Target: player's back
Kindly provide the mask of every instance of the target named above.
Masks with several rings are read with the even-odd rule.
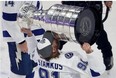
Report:
[[[51,69],[47,68],[49,69],[40,67],[38,71],[38,76],[40,76],[36,78],[45,78],[43,77],[48,78],[80,78],[80,74],[76,72],[69,71],[69,69],[67,68],[65,68],[64,72],[63,70],[59,71],[61,70],[56,70],[54,69],[55,70]],[[65,70],[67,69],[67,71]],[[63,66],[63,68],[64,68],[64,67]]]
[[[85,72],[87,68],[86,66],[88,66],[84,64],[84,66],[82,66],[83,63],[82,62],[79,57],[78,59],[76,55],[75,57],[75,55],[71,52],[67,53],[61,53],[59,57],[60,58],[56,58],[49,60],[51,61],[45,61],[45,60],[40,58],[37,62],[38,62],[38,71],[37,69],[38,75],[39,77],[37,78],[45,78],[43,77],[48,78],[80,78],[80,74],[83,74],[88,76]],[[76,57],[76,60],[75,58]]]

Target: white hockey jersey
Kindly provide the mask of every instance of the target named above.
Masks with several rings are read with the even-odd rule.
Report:
[[[38,1],[2,1],[2,24],[3,34],[4,40],[9,42],[13,42],[16,41],[14,42],[19,43],[25,40],[25,37],[23,33],[21,33],[21,31],[20,27],[17,22],[17,15],[19,12],[20,7],[24,4],[27,3],[33,4],[34,5],[40,9],[42,8],[40,2]],[[33,26],[32,28],[33,32],[36,36],[39,36],[43,34],[44,32],[45,31],[41,28],[37,26]]]
[[[38,77],[36,78],[45,78],[43,77],[48,78],[80,78],[80,74],[86,76],[84,77],[89,78],[99,76],[105,71],[105,64],[104,66],[102,56],[96,56],[95,52],[94,52],[90,54],[86,54],[87,57],[83,57],[83,54],[82,56],[80,51],[80,53],[76,51],[64,52],[60,52],[60,56],[58,58],[54,58],[49,61],[47,61],[41,58],[38,54],[35,47],[36,47],[37,43],[37,42],[34,37],[33,35],[32,37],[28,37],[27,40],[29,48],[30,46],[29,50],[31,55],[31,58],[37,62],[38,64],[38,71],[37,69]]]

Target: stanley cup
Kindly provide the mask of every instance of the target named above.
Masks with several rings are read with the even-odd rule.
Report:
[[[45,11],[40,10],[42,11],[36,11],[33,16],[33,19],[39,20],[39,21],[43,28],[47,30],[51,30],[60,34],[62,34],[66,37],[62,39],[65,40],[73,41],[77,42],[76,38],[75,37],[75,29],[74,31],[75,22],[78,17],[78,14],[81,13],[79,12],[83,10],[83,7],[70,6],[58,4],[56,4],[54,5],[47,10]]]
[[[62,37],[63,35],[63,39],[61,40],[72,41],[77,42],[81,44],[84,42],[89,42],[87,43],[93,44],[96,40],[97,36],[95,35],[98,34],[98,30],[96,30],[95,23],[96,23],[94,13],[89,9],[85,9],[84,7],[74,6],[64,5],[60,4],[56,4],[52,6],[47,10],[38,10],[34,8],[28,9],[28,13],[25,14],[27,14],[26,17],[28,17],[28,18],[33,20],[33,24],[37,24],[42,25],[40,26],[46,30],[50,30],[55,32],[61,34]],[[92,39],[93,37],[94,39],[94,40]]]

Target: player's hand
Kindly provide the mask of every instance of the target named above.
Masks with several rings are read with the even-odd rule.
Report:
[[[24,43],[20,44],[18,44],[19,49],[20,47],[21,52],[26,53],[28,52],[27,42],[25,41]]]
[[[33,35],[30,29],[28,28],[21,28],[21,32],[25,33],[26,34],[30,37]]]
[[[85,42],[86,43],[82,43],[84,44],[80,47],[88,54],[94,51],[92,50],[90,44]]]
[[[107,7],[111,8],[112,7],[112,3],[114,2],[110,1],[105,1],[104,3]]]

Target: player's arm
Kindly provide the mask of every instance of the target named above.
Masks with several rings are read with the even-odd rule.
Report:
[[[37,45],[37,41],[31,30],[27,28],[21,28],[21,32],[27,34],[28,37],[26,39],[27,43],[29,48],[28,47],[28,52],[32,54],[32,53]]]
[[[28,48],[27,49],[27,44],[25,40],[24,35],[25,34],[21,33],[20,28],[17,23],[17,15],[18,11],[21,1],[3,1],[2,5],[3,7],[2,17],[3,17],[2,23],[5,23],[2,25],[6,27],[3,28],[5,28],[5,32],[8,32],[13,39],[18,45],[19,43],[19,46],[21,50],[21,51],[26,52],[27,52]]]
[[[89,43],[85,43],[82,45],[82,49],[85,50],[86,54],[87,52],[88,64],[90,68],[91,74],[93,77],[101,75],[103,72],[104,74],[105,68],[105,66],[103,62],[103,58],[102,57],[101,52],[93,52],[93,49],[92,51],[91,47]]]
[[[93,77],[98,76],[99,76],[105,72],[105,65],[104,65],[102,56],[101,52],[93,52],[89,54],[87,54],[88,62],[88,64],[90,68],[91,74]]]
[[[42,3],[39,1],[24,1],[26,2],[22,4],[25,5],[27,2],[27,4],[31,4],[31,2],[34,7],[32,8],[36,7],[36,9],[40,9],[39,10],[43,8]],[[28,50],[27,46],[27,42],[26,41],[22,41],[24,42],[19,43],[19,47],[25,52],[29,51],[30,53],[30,47]],[[25,8],[25,10],[26,10],[26,9]],[[32,39],[31,38],[31,40],[32,40]],[[33,47],[34,47],[34,46],[33,45]],[[32,47],[31,46],[31,48],[32,48]]]

